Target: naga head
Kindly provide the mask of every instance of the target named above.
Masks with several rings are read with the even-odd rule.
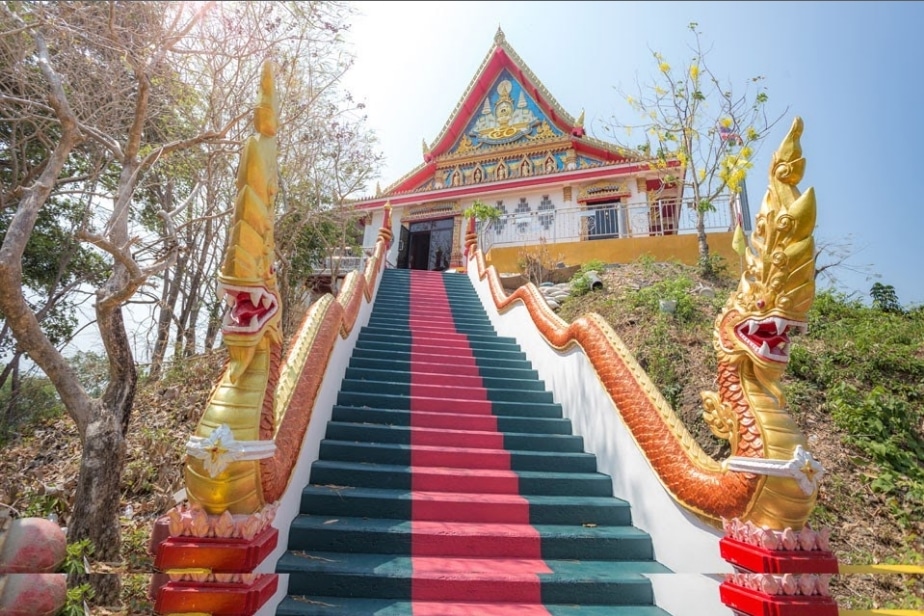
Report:
[[[279,325],[281,316],[280,299],[276,283],[274,231],[274,204],[277,191],[276,140],[278,105],[271,64],[265,63],[260,84],[260,99],[254,114],[255,135],[250,137],[243,146],[236,182],[237,194],[229,239],[219,277],[219,291],[229,306],[222,325],[223,338],[230,354],[232,382],[236,380],[247,368],[257,350],[281,339]]]
[[[802,120],[797,117],[780,147],[773,155],[769,176],[770,183],[757,217],[750,248],[745,252],[745,268],[736,291],[732,294],[716,321],[715,345],[719,360],[735,364],[750,361],[756,377],[782,400],[777,383],[789,362],[790,333],[806,330],[807,314],[815,295],[815,270],[813,233],[816,216],[815,193],[811,187],[802,195],[795,186],[803,177],[805,165],[799,140],[803,127]]]

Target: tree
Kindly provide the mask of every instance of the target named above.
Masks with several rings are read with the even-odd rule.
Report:
[[[82,447],[80,468],[68,530],[69,541],[92,540],[98,560],[117,563],[120,558],[120,484],[125,452],[125,437],[131,414],[138,375],[123,312],[127,304],[150,277],[168,268],[181,249],[174,220],[178,212],[159,208],[154,213],[163,221],[156,233],[146,233],[138,224],[141,214],[138,196],[151,170],[178,153],[221,141],[248,111],[217,127],[198,115],[179,127],[157,121],[192,94],[183,84],[188,75],[179,67],[189,54],[190,32],[214,7],[214,3],[196,4],[153,2],[25,2],[0,5],[0,30],[5,62],[0,63],[0,101],[8,111],[2,122],[29,120],[45,143],[45,154],[21,180],[6,207],[14,209],[0,247],[0,309],[19,346],[48,376],[78,429]],[[80,201],[84,214],[75,235],[106,262],[106,277],[92,288],[96,325],[108,362],[108,381],[101,396],[90,396],[72,366],[41,329],[37,313],[24,292],[23,256],[43,209],[66,192]],[[118,575],[93,578],[100,604],[118,603]],[[76,173],[74,160],[83,161]]]
[[[750,78],[740,95],[718,79],[707,62],[709,50],[704,48],[696,22],[688,26],[693,35],[692,57],[681,71],[675,70],[660,52],[651,51],[659,73],[650,85],[639,85],[635,96],[626,96],[627,103],[643,118],[639,124],[626,124],[615,120],[603,129],[612,131],[618,142],[617,129],[625,129],[627,136],[640,129],[646,140],[639,145],[625,147],[652,161],[649,168],[659,171],[663,185],[679,184],[696,213],[699,265],[703,274],[713,274],[705,228],[705,214],[715,210],[714,201],[728,191],[733,195],[742,193],[747,173],[760,143],[783,115],[771,120],[766,114],[767,95],[760,76]],[[748,92],[756,86],[756,93]]]
[[[887,285],[877,282],[871,286],[870,295],[873,301],[873,307],[888,313],[900,314],[904,312],[893,285]]]

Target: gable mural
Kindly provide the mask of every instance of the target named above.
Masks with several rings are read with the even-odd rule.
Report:
[[[467,153],[486,146],[508,145],[523,139],[550,138],[562,136],[562,132],[549,122],[537,104],[507,70],[503,70],[498,76],[483,102],[481,109],[470,122],[453,151],[458,154]]]

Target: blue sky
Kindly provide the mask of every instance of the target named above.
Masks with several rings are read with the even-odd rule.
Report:
[[[921,277],[924,218],[919,147],[924,131],[924,107],[918,98],[924,66],[924,2],[352,2],[360,13],[353,18],[349,42],[357,60],[344,85],[366,105],[370,128],[376,132],[387,161],[380,178],[383,188],[422,162],[421,142],[435,140],[492,45],[499,25],[507,40],[567,112],[574,116],[585,110],[585,127],[592,136],[606,138],[602,125],[616,115],[629,123],[638,117],[626,108],[619,90],[632,91],[636,82],[652,83],[657,73],[650,51],[659,51],[672,66],[684,66],[691,58],[689,22],[698,22],[711,69],[737,89],[753,76],[764,75],[771,115],[787,114],[763,143],[747,181],[752,213],[756,212],[766,187],[769,158],[787,132],[794,115],[805,120],[802,144],[808,167],[800,188],[815,187],[818,210],[815,242],[847,246],[851,254],[844,267],[835,268],[840,289],[867,300],[869,289],[875,281],[893,285],[903,306],[924,304],[924,282]]]

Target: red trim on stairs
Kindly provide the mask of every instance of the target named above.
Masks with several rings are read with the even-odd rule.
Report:
[[[541,557],[540,535],[529,524],[529,502],[518,493],[518,477],[513,471],[485,389],[478,374],[476,360],[464,334],[456,331],[442,274],[412,271],[410,284],[411,382],[412,555],[413,559],[412,599],[414,616],[478,615],[479,611],[461,602],[473,600],[505,604],[491,606],[490,615],[515,614],[519,616],[548,615],[541,605],[540,573],[552,573]],[[437,363],[450,370],[435,375],[433,366]],[[459,374],[470,378],[454,379],[456,366]],[[457,607],[448,607],[444,602],[456,603]]]

